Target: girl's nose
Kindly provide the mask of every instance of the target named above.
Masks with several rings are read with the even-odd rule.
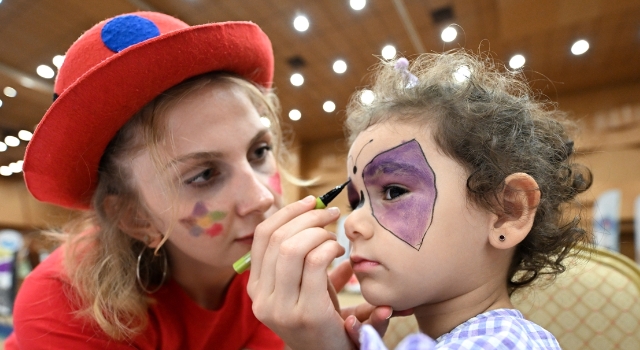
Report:
[[[371,216],[370,212],[365,208],[357,208],[346,218],[344,223],[345,233],[347,237],[350,241],[355,241],[359,239],[370,239],[373,235],[374,230],[374,226],[371,224],[371,220],[375,220]]]

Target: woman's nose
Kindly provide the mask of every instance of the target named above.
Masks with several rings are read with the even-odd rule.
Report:
[[[370,215],[365,208],[357,208],[346,218],[344,223],[345,233],[347,237],[350,241],[355,241],[359,239],[369,239],[373,236],[373,232],[374,228],[371,224],[371,219]]]
[[[235,183],[237,196],[237,207],[238,215],[243,216],[247,215],[253,212],[264,213],[274,204],[275,200],[274,194],[270,190],[267,184],[267,176],[263,174],[258,173],[253,169],[243,170],[244,175],[239,177]]]

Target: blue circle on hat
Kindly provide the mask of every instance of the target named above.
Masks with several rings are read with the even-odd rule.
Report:
[[[160,31],[156,25],[151,20],[135,15],[123,15],[112,19],[104,25],[101,31],[101,38],[106,47],[112,51],[117,53],[131,46],[160,35]]]

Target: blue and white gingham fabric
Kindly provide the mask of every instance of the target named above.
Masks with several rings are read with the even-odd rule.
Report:
[[[519,311],[514,309],[496,309],[484,313],[470,319],[449,332],[441,336],[435,341],[427,335],[420,333],[409,335],[397,346],[395,350],[429,350],[433,349],[468,350],[484,350],[495,349],[504,350],[561,349],[555,338],[552,334],[536,324],[525,319]],[[361,350],[387,350],[378,333],[370,325],[363,325],[360,335]]]

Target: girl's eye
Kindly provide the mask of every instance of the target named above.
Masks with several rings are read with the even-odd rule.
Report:
[[[263,160],[267,157],[269,152],[271,152],[272,148],[272,146],[268,144],[263,144],[259,146],[252,152],[250,159],[250,161],[256,161],[258,162]]]
[[[358,195],[358,193],[352,183],[347,184],[347,191],[349,204],[351,208],[351,210],[355,210],[359,205],[363,197]]]
[[[406,189],[398,186],[392,185],[385,187],[384,195],[384,199],[387,200],[392,200],[408,192]]]
[[[353,199],[350,198],[349,201],[349,203],[351,210],[355,210],[357,208],[360,201],[360,199],[359,198]]]
[[[212,179],[220,173],[216,171],[216,170],[212,168],[208,168],[194,177],[187,180],[185,184],[192,184],[198,186],[204,185],[211,181],[211,179]]]

